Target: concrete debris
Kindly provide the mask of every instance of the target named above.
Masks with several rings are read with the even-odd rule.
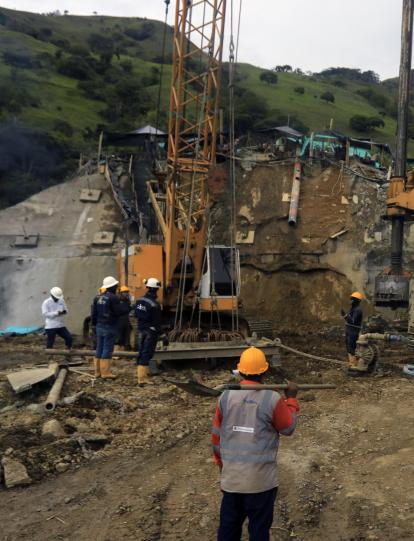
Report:
[[[64,398],[57,403],[60,405],[71,405],[78,401],[85,393],[84,391],[82,391],[75,393],[75,394]]]
[[[55,370],[51,368],[43,368],[39,369],[25,370],[19,372],[15,372],[7,375],[8,380],[13,389],[16,393],[20,393],[31,389],[35,385],[43,381],[47,380],[55,375]]]
[[[3,457],[1,463],[3,467],[4,473],[4,479],[6,488],[12,488],[26,485],[31,484],[32,480],[28,474],[25,466],[20,462],[18,460],[7,457]]]
[[[98,433],[82,433],[78,435],[87,443],[106,444],[111,442],[111,437],[107,435]]]
[[[65,437],[66,435],[61,424],[60,424],[58,420],[54,419],[53,419],[46,421],[43,425],[42,430],[42,434],[44,435],[49,434],[57,438]]]
[[[70,465],[70,464],[64,462],[60,462],[56,464],[55,463],[55,468],[56,472],[61,473],[63,473],[69,469]]]

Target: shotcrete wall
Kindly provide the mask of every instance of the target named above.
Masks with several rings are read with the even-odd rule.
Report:
[[[65,322],[72,332],[81,334],[83,319],[90,311],[90,305],[105,275],[115,274],[115,254],[120,247],[116,235],[114,245],[98,246],[93,245],[94,235],[101,230],[118,233],[121,221],[104,178],[98,174],[88,177],[80,177],[43,191],[21,203],[0,212],[0,329],[11,325],[20,326],[42,325],[41,304],[49,295],[50,288],[56,285],[63,289],[69,312]],[[16,235],[22,235],[24,229],[28,235],[39,234],[38,247],[28,248],[14,246]],[[88,187],[103,190],[99,203],[83,202],[79,200],[81,190]]]

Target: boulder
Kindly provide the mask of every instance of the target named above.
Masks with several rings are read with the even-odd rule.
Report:
[[[56,419],[52,419],[47,421],[43,424],[42,431],[42,435],[50,434],[51,435],[58,439],[66,436],[65,432],[60,423]]]
[[[15,459],[4,456],[1,462],[4,470],[4,474],[5,484],[7,488],[11,488],[30,484],[32,481],[27,472],[26,467],[22,463]]]

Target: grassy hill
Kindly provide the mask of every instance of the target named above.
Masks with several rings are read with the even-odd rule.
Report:
[[[0,8],[0,124],[3,128],[3,140],[0,129],[0,142],[4,143],[0,155],[0,206],[13,203],[31,193],[61,179],[73,166],[79,151],[87,152],[95,148],[99,129],[114,131],[128,130],[148,122],[154,123],[157,113],[157,101],[163,33],[167,32],[163,87],[161,99],[161,127],[166,127],[172,51],[172,29],[161,22],[143,19],[99,16],[43,15]],[[277,84],[270,84],[260,78],[265,70],[246,64],[239,64],[236,87],[236,120],[240,129],[247,130],[289,122],[300,129],[317,130],[327,128],[332,117],[335,129],[360,137],[370,137],[393,145],[396,130],[395,109],[396,82],[366,81],[351,69],[338,73],[324,72],[310,76],[299,73],[277,73]],[[30,145],[22,145],[28,150],[24,160],[16,148],[8,146],[6,133],[17,131],[16,137],[41,146],[47,144],[55,158],[53,169],[38,167],[40,173],[35,175],[31,166]],[[349,120],[356,115],[379,119],[379,127],[363,132],[350,128]],[[14,172],[19,180],[19,188],[11,194],[4,181],[13,184]],[[328,91],[334,96],[334,102],[323,101],[320,96]],[[222,104],[226,107],[226,86],[224,77]]]

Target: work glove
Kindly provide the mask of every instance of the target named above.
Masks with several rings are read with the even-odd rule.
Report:
[[[298,391],[298,387],[296,383],[292,382],[289,381],[287,385],[288,385],[284,392],[285,392],[286,399],[287,398],[296,398]]]
[[[58,314],[59,315],[64,315],[68,312],[65,310],[61,310],[63,311],[59,311]]]
[[[345,317],[346,313],[342,308],[340,312],[342,317]]]
[[[169,340],[167,335],[165,334],[164,333],[161,337],[162,343],[164,347],[167,347],[169,344]]]

